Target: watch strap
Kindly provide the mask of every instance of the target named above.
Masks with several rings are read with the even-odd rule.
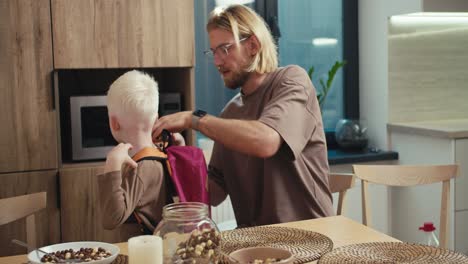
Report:
[[[196,111],[192,112],[192,121],[191,119],[192,125],[191,123],[192,129],[199,130],[198,128],[200,119],[204,117],[207,113],[205,111],[201,110],[194,110]]]

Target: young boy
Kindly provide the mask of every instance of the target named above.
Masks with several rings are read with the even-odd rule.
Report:
[[[146,159],[136,162],[130,157],[138,154],[142,149],[156,147],[153,143],[151,134],[153,125],[158,117],[158,105],[159,99],[158,86],[155,80],[148,75],[134,69],[122,75],[111,85],[107,95],[107,105],[112,136],[120,143],[108,153],[106,161],[104,173],[98,176],[98,181],[102,214],[102,224],[105,229],[114,229],[122,224],[135,212],[137,218],[145,228],[147,233],[152,233],[157,224],[162,218],[162,207],[168,202],[165,185],[166,179],[162,161],[153,159]]]

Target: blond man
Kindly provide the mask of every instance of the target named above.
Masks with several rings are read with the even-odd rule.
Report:
[[[158,119],[158,104],[159,100],[158,85],[152,77],[140,71],[134,70],[124,74],[112,83],[107,95],[107,103],[110,127],[113,137],[120,143],[108,153],[105,166],[104,173],[98,176],[100,200],[100,205],[102,212],[102,223],[105,229],[113,229],[123,224],[134,212],[136,217],[141,223],[144,233],[152,233],[155,227],[162,217],[162,208],[167,202],[165,183],[165,174],[161,160],[155,159],[145,159],[135,162],[132,157],[147,148],[157,147],[153,144],[151,133],[153,124]]]
[[[333,215],[332,197],[329,188],[327,151],[321,115],[314,88],[306,72],[297,66],[278,67],[276,46],[266,24],[261,17],[248,7],[241,5],[233,5],[225,8],[217,8],[211,13],[207,26],[211,48],[204,53],[213,57],[214,63],[228,88],[235,89],[240,88],[240,93],[227,104],[218,118],[200,110],[182,112],[164,117],[156,122],[153,135],[158,135],[164,129],[179,131],[189,128],[197,130],[215,141],[209,168],[210,190],[211,201],[215,206],[221,202],[229,195],[231,199],[238,226],[252,226],[308,219]]]

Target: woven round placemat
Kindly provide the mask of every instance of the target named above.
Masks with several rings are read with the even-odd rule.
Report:
[[[111,264],[128,264],[128,257],[127,255],[119,254],[117,257]]]
[[[324,255],[319,261],[320,264],[356,263],[380,264],[383,263],[413,263],[417,264],[440,263],[468,263],[468,257],[462,254],[446,249],[417,244],[398,242],[374,242],[368,243],[356,244],[340,247]]]
[[[264,226],[257,227],[253,227],[237,229],[229,231],[222,232],[221,249],[226,255],[238,249],[257,246],[262,246],[280,248],[288,250],[294,255],[296,264],[313,261],[318,259],[324,254],[332,250],[333,246],[333,243],[331,239],[324,235],[316,232],[293,228]]]

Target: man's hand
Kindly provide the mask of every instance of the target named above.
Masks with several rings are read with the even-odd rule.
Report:
[[[106,173],[114,171],[120,171],[123,164],[127,164],[129,166],[133,168],[137,168],[138,164],[130,157],[128,153],[129,151],[132,147],[132,145],[128,143],[121,143],[115,147],[108,153],[106,161],[105,170],[104,172]]]
[[[191,123],[192,113],[191,111],[184,111],[164,116],[158,119],[155,123],[152,130],[152,137],[154,142],[161,133],[164,128],[165,129],[171,132],[180,132],[191,127]]]

